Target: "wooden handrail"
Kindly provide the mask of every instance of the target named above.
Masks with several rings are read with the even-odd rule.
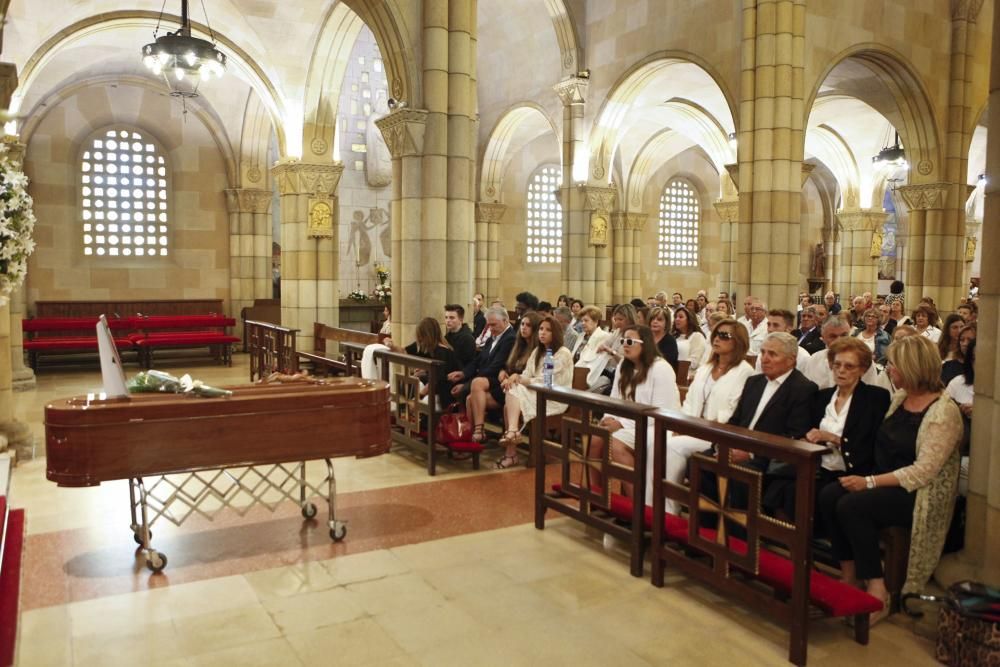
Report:
[[[247,332],[248,350],[250,357],[250,381],[254,382],[267,376],[274,372],[293,374],[298,371],[298,356],[296,352],[296,336],[299,330],[280,326],[270,323],[251,320],[245,320],[245,327]]]

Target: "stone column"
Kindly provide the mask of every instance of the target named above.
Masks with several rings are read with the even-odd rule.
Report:
[[[642,291],[640,264],[640,244],[641,234],[649,214],[638,212],[616,212],[611,215],[613,234],[612,302],[617,303],[625,303],[635,297],[646,298]]]
[[[448,138],[447,193],[448,220],[447,233],[447,303],[466,303],[472,296],[475,271],[474,231],[475,205],[473,190],[476,153],[474,128],[476,111],[472,84],[476,57],[473,39],[473,26],[476,21],[477,0],[452,0],[448,6]]]
[[[423,101],[425,109],[422,160],[422,187],[417,194],[422,204],[420,223],[422,231],[411,241],[420,245],[418,253],[435,260],[424,263],[420,273],[414,276],[421,284],[421,298],[435,306],[414,315],[413,325],[429,313],[438,313],[447,300],[447,283],[450,260],[448,243],[449,221],[448,213],[449,139],[449,10],[450,0],[423,0]],[[464,294],[461,303],[470,295]]]
[[[617,189],[609,187],[580,185],[568,190],[570,226],[576,251],[572,256],[564,256],[564,263],[569,263],[570,273],[573,277],[568,290],[564,292],[582,300],[587,304],[602,308],[611,302],[611,259],[607,247],[611,240],[611,217],[617,196]],[[564,205],[564,226],[567,218]],[[601,232],[603,226],[603,238]]]
[[[271,230],[271,213],[272,191],[257,189],[226,189],[226,195],[230,226],[230,311],[237,319],[236,336],[242,336],[242,321],[238,318],[242,308],[252,306],[254,299],[272,297],[272,284],[270,267],[272,235]]]
[[[27,314],[27,306],[26,289],[23,285],[9,296],[10,325],[11,363],[12,364],[11,377],[13,391],[21,391],[34,388],[36,384],[34,371],[24,364],[23,335],[21,323]],[[9,159],[15,164],[22,165],[26,146],[18,141],[15,137],[8,137],[3,140],[7,147]]]
[[[715,209],[720,218],[721,254],[721,261],[719,283],[718,289],[727,291],[731,296],[736,286],[736,262],[738,239],[739,201],[737,197],[733,199],[722,199],[715,202]]]
[[[802,279],[800,273],[800,228],[801,168],[804,146],[804,68],[805,0],[744,0],[739,147],[740,220],[742,226],[739,236],[738,284],[741,292],[758,296],[772,304],[795,304]]]
[[[505,204],[480,202],[476,206],[477,246],[477,289],[483,292],[487,304],[500,298],[500,265],[499,248],[500,224],[507,208]]]
[[[282,277],[281,282],[281,309],[283,326],[300,329],[297,343],[300,349],[311,350],[313,345],[313,324],[318,321],[336,326],[339,322],[338,198],[336,193],[344,165],[335,163],[319,164],[302,163],[295,160],[279,161],[272,169],[279,189],[281,212]],[[326,215],[332,216],[332,229],[316,239],[317,229],[310,229],[310,217],[321,220]]]
[[[913,307],[922,296],[929,294],[941,305],[948,307],[953,302],[940,300],[943,295],[930,292],[944,272],[950,272],[949,260],[957,256],[957,242],[944,232],[947,202],[953,188],[947,183],[929,183],[925,184],[902,186],[898,190],[909,210],[906,234],[906,280],[907,308]],[[943,247],[935,247],[934,243],[940,243]]]
[[[595,290],[592,282],[596,271],[596,262],[593,250],[588,244],[590,217],[581,204],[584,198],[574,181],[574,170],[588,171],[587,158],[582,151],[586,131],[584,127],[585,97],[589,83],[589,79],[570,77],[553,87],[563,105],[562,164],[562,187],[557,197],[561,206],[563,219],[563,249],[560,292],[580,299],[589,304],[594,303]],[[585,163],[577,167],[577,160]]]
[[[443,281],[436,281],[437,291],[425,290],[424,276],[428,274],[423,270],[434,264],[440,264],[442,255],[434,255],[431,244],[425,246],[421,236],[423,208],[421,197],[424,172],[422,160],[427,111],[414,109],[401,109],[387,115],[376,122],[385,139],[392,157],[393,166],[391,220],[392,248],[391,269],[394,298],[392,337],[396,340],[410,340],[416,325],[425,314],[440,312],[444,296]],[[422,266],[425,255],[428,260],[427,267]]]
[[[877,293],[877,282],[878,256],[872,257],[873,238],[877,233],[880,240],[883,225],[887,217],[887,213],[870,209],[842,210],[836,214],[842,230],[839,285],[842,294],[859,295],[868,292]]]
[[[996,555],[1000,550],[1000,440],[994,436],[1000,429],[1000,396],[997,391],[1000,374],[1000,360],[995,343],[1000,329],[1000,262],[983,262],[981,272],[979,324],[979,338],[986,343],[977,348],[977,362],[969,473],[969,486],[965,546],[962,552],[945,556],[934,577],[944,585],[963,579],[971,579],[1000,586],[1000,560]],[[996,224],[1000,216],[1000,142],[992,141],[987,144],[987,155],[984,223],[982,240],[985,249],[1000,247],[1000,227]],[[1000,39],[992,42],[988,129],[993,136],[1000,135]],[[993,12],[993,34],[1000,34],[1000,12]]]

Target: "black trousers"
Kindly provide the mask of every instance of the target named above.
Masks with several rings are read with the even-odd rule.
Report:
[[[795,517],[796,481],[794,468],[785,465],[768,472],[765,478],[761,504],[768,513],[772,515],[783,514],[784,520],[794,523]],[[821,467],[817,471],[815,485],[815,492],[813,510],[814,526],[813,535],[818,536],[826,536],[828,532],[824,524],[824,519],[819,510],[821,493],[826,486],[833,483],[838,483],[839,478],[846,473],[828,470]]]
[[[911,527],[916,495],[900,487],[883,487],[855,492],[848,492],[839,483],[827,485],[820,494],[820,509],[832,543],[834,556],[841,561],[854,561],[858,579],[883,578],[883,570],[879,545],[879,534],[882,529],[895,526],[906,528]]]

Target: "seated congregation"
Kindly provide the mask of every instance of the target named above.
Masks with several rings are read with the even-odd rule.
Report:
[[[744,315],[738,318],[726,292],[711,304],[704,292],[686,302],[676,292],[668,305],[665,293],[602,310],[562,295],[554,307],[523,291],[512,314],[499,301],[486,308],[480,293],[473,298],[473,329],[464,323],[466,310],[458,304],[444,305],[444,332],[435,317],[425,317],[416,329],[416,340],[402,349],[391,338],[367,351],[376,358],[382,349],[441,362],[434,388],[425,372],[417,373],[422,403],[434,401],[437,411],[464,411],[472,427],[467,439],[481,448],[498,432],[499,470],[520,465],[519,445],[532,424],[541,417],[545,438],[557,431],[560,414],[581,418],[581,411],[559,400],[545,400],[545,415],[538,416],[538,387],[556,387],[575,405],[574,396],[605,396],[610,405],[646,407],[825,447],[810,486],[811,539],[846,584],[866,592],[876,600],[868,624],[880,622],[899,603],[889,595],[924,589],[943,551],[959,490],[960,460],[968,452],[976,329],[976,302],[963,303],[941,324],[933,303],[921,302],[909,318],[902,314],[902,297],[875,304],[868,293],[852,300],[852,310],[842,309],[831,292],[816,305],[804,294],[797,311],[770,308],[754,296],[744,299]],[[651,509],[656,484],[693,485],[691,457],[717,459],[720,451],[711,439],[673,432],[665,436],[665,461],[659,481],[654,470],[655,419],[638,420],[608,411],[583,412],[583,420],[604,434],[582,439],[586,461],[604,459],[645,477],[643,498],[622,478],[602,479],[606,468],[585,465],[584,482],[589,489],[612,488],[612,498]],[[759,509],[776,521],[794,522],[796,515],[797,467],[773,458],[726,446],[727,464],[760,476]],[[882,541],[890,528],[909,535],[904,585],[889,587]],[[699,492],[727,507],[744,508],[754,500],[738,485],[725,486],[703,469],[697,476]],[[685,517],[692,509],[669,494],[663,502],[668,516]],[[728,533],[738,541],[747,528],[733,525]],[[366,368],[364,372],[378,378],[378,369]]]

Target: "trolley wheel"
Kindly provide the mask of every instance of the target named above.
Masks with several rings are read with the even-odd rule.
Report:
[[[341,542],[346,536],[347,532],[347,528],[346,524],[340,522],[336,522],[329,532],[331,539],[335,542]]]
[[[135,542],[139,545],[143,545],[143,541],[141,532],[138,528],[133,531],[133,538]],[[152,540],[153,534],[151,530],[148,533],[150,542]]]
[[[147,557],[146,563],[148,568],[155,574],[161,572],[166,567],[168,560],[166,555],[157,551],[152,551]]]
[[[317,508],[315,504],[310,502],[302,506],[301,511],[302,516],[306,519],[310,519],[314,518],[317,514]]]

